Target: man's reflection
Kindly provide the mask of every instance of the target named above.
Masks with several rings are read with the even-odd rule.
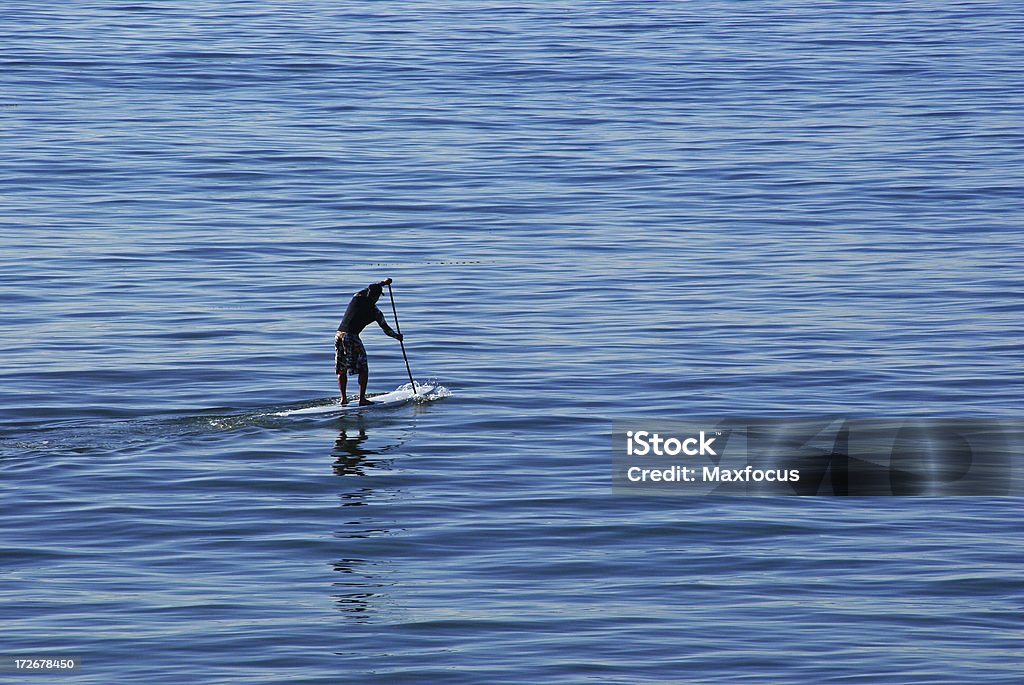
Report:
[[[334,458],[333,469],[336,475],[343,476],[363,476],[365,467],[373,468],[377,463],[371,458],[381,453],[377,450],[368,449],[362,445],[368,440],[365,421],[364,417],[357,417],[356,421],[346,423],[340,430],[331,454]]]
[[[388,584],[381,576],[379,560],[360,558],[351,553],[362,549],[362,540],[389,534],[389,530],[377,517],[364,515],[343,518],[343,527],[335,532],[335,537],[341,541],[347,556],[332,562],[333,570],[342,575],[331,584],[332,597],[340,612],[347,618],[362,622],[370,621],[373,600],[383,594]],[[369,438],[365,418],[360,417],[347,417],[338,434],[330,454],[333,458],[332,469],[337,476],[366,476],[366,470],[385,466],[381,457],[388,448],[372,449],[367,446]],[[339,493],[342,507],[365,506],[369,504],[374,493],[370,478],[344,481],[346,485]]]

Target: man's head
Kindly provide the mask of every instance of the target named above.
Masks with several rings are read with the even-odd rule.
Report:
[[[382,293],[382,286],[378,282],[367,287],[367,295],[371,302],[376,303],[381,295]]]

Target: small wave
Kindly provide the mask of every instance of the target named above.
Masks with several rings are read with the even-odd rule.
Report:
[[[416,391],[422,393],[415,396],[413,400],[420,404],[452,396],[452,391],[434,379],[429,379],[428,381],[416,381]],[[408,391],[412,390],[412,383],[407,383],[397,387],[396,391]]]
[[[0,460],[7,460],[21,455],[51,452],[67,452],[82,453],[114,449],[118,451],[160,441],[176,441],[208,435],[256,428],[273,430],[292,427],[296,424],[282,418],[297,407],[268,406],[270,407],[233,410],[222,408],[171,416],[154,416],[112,421],[80,421],[57,426],[41,425],[22,431],[20,435],[7,435],[0,437]],[[418,406],[453,395],[452,390],[432,379],[425,382],[419,381],[415,384],[422,393],[411,399]],[[338,402],[336,396],[301,403],[298,408],[334,405]],[[397,387],[396,391],[409,391],[412,386],[408,383]]]

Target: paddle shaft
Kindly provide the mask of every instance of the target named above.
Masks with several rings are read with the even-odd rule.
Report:
[[[400,345],[414,396],[418,394],[415,382],[412,374],[404,344],[404,340],[400,340]],[[401,334],[400,326],[397,315],[397,310],[392,288],[390,283],[388,283],[389,294],[394,316],[396,333]]]

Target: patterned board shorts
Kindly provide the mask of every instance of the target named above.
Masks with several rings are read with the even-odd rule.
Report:
[[[364,347],[358,335],[349,334],[338,331],[335,337],[335,362],[336,374],[341,374],[345,371],[353,375],[357,375],[368,370],[367,355]]]

